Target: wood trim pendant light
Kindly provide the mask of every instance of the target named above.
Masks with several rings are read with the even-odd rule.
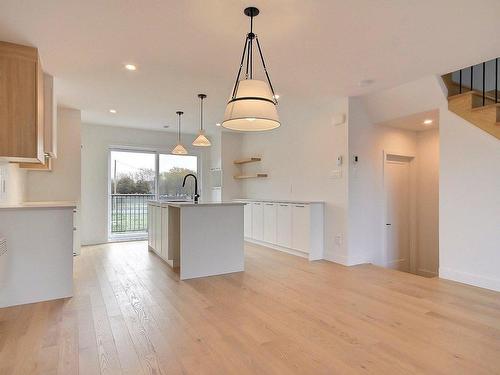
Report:
[[[171,152],[172,154],[177,155],[185,155],[189,153],[187,151],[181,143],[181,116],[182,116],[184,112],[180,111],[175,112],[178,116],[178,137],[177,144]]]
[[[211,146],[211,144],[209,140],[205,135],[205,133],[203,127],[203,100],[208,96],[205,94],[198,94],[198,98],[200,98],[201,107],[200,110],[200,130],[199,130],[197,138],[193,141],[192,145],[194,146],[201,147],[206,147]]]
[[[280,123],[276,107],[278,103],[276,97],[265,63],[261,48],[257,35],[253,33],[253,18],[259,14],[259,10],[254,7],[249,7],[244,10],[244,14],[250,18],[250,30],[245,39],[244,49],[234,87],[229,101],[227,105],[222,126],[228,129],[242,131],[261,131],[274,129],[280,126]],[[254,40],[255,40],[262,65],[267,81],[259,80],[253,78],[253,48]],[[244,65],[246,66],[244,79],[240,79],[241,72]]]

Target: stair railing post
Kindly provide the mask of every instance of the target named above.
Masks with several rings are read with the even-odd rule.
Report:
[[[471,92],[473,89],[473,71],[474,73],[473,68],[475,67],[471,66],[470,69],[471,69],[470,88]]]
[[[485,76],[486,64],[484,61],[482,64],[483,73],[482,71],[482,104],[484,107],[485,103]]]
[[[460,69],[459,74],[459,92],[461,95],[462,91],[462,69]]]
[[[498,58],[496,58],[495,61],[495,103],[498,103]]]

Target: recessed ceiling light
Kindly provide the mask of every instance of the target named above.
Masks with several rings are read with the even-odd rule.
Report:
[[[427,119],[423,121],[424,126],[425,125],[429,125],[433,123],[433,120],[431,119]]]
[[[374,80],[372,79],[365,79],[363,80],[362,80],[357,84],[361,87],[365,87],[370,85],[374,83]]]
[[[116,114],[118,112],[114,109],[110,109],[109,112],[113,114]]]
[[[216,123],[216,126],[219,127],[221,126],[221,123]]]
[[[125,64],[125,69],[126,69],[130,71],[135,71],[137,70],[137,66],[133,64]]]

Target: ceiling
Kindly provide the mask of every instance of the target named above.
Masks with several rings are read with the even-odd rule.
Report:
[[[397,118],[383,122],[377,124],[377,125],[386,126],[407,130],[414,131],[424,131],[435,128],[439,127],[439,110],[435,109],[434,110],[412,114],[407,116]],[[429,122],[430,119],[431,123],[424,123],[425,121]]]
[[[500,45],[496,40],[500,0],[467,1],[459,0],[358,0],[354,1],[336,0],[257,0],[252,2],[236,0],[105,0],[1,0],[0,5],[0,39],[39,47],[44,69],[57,78],[59,102],[65,106],[81,109],[84,122],[154,129],[161,129],[167,123],[175,130],[176,110],[184,110],[185,131],[194,132],[198,125],[199,111],[198,92],[206,93],[206,122],[209,132],[221,119],[227,98],[234,80],[249,22],[241,12],[247,5],[256,5],[262,10],[255,22],[255,31],[259,35],[273,83],[283,102],[294,102],[298,110],[308,111],[299,104],[310,98],[358,95],[401,84],[429,74],[441,74],[495,57],[500,56]],[[125,71],[124,63],[138,64],[137,72]],[[361,80],[374,80],[373,84],[363,87],[358,86]],[[110,108],[117,109],[117,114],[108,113]]]

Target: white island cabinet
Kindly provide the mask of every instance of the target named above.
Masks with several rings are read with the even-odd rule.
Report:
[[[245,240],[252,242],[313,260],[324,259],[324,202],[298,201],[256,200],[244,199],[239,199],[235,202],[245,203]]]
[[[172,267],[179,270],[180,280],[244,271],[244,228],[243,223],[244,211],[242,203],[202,203],[149,201],[148,206],[148,237],[149,249],[154,252]]]
[[[5,238],[6,250],[0,257],[0,308],[16,305],[69,297],[73,296],[73,237],[75,229],[74,224],[74,216],[77,206],[75,202],[32,202],[15,204],[0,205],[0,237]]]

